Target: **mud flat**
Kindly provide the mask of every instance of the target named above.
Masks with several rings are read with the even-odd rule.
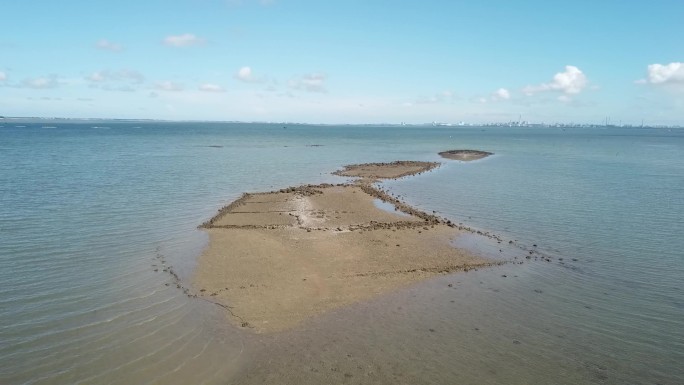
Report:
[[[347,166],[336,174],[360,178],[352,183],[297,186],[271,192],[246,194],[221,210],[217,215],[202,226],[210,235],[209,247],[200,258],[195,274],[193,284],[199,296],[223,306],[230,311],[231,322],[259,333],[277,332],[288,329],[315,315],[387,292],[435,275],[487,266],[495,263],[453,247],[450,242],[462,232],[452,223],[412,208],[373,186],[373,182],[379,179],[397,178],[428,171],[439,164],[424,162],[396,162]],[[399,213],[383,210],[374,205],[376,198],[391,203]]]
[[[481,159],[494,154],[492,153],[483,151],[475,150],[451,150],[437,153],[444,158],[448,159],[464,161],[471,161]]]

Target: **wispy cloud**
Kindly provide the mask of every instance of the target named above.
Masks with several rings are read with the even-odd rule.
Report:
[[[217,93],[221,92],[225,92],[225,89],[219,85],[210,83],[204,83],[198,87],[199,90],[205,92],[213,92]]]
[[[134,92],[140,85],[144,83],[145,79],[144,75],[137,71],[128,69],[124,69],[115,71],[107,70],[96,71],[84,77],[89,84],[89,87],[109,91],[113,91]]]
[[[104,50],[114,52],[119,52],[123,50],[124,48],[121,44],[115,43],[110,41],[106,39],[100,39],[95,45],[95,47],[101,50]]]
[[[523,92],[527,95],[531,95],[542,92],[553,91],[563,93],[567,95],[578,94],[587,86],[588,82],[586,76],[577,66],[567,65],[564,72],[556,73],[550,82],[523,88]]]
[[[178,35],[171,35],[164,38],[163,43],[168,46],[179,47],[184,47],[201,45],[205,43],[205,39],[199,37],[193,34],[189,33]]]
[[[184,87],[180,84],[175,82],[169,81],[159,81],[161,82],[156,82],[153,87],[155,90],[164,91],[182,91]]]
[[[20,86],[33,89],[46,89],[55,88],[59,86],[59,82],[56,75],[51,75],[47,77],[26,78],[22,82]]]
[[[303,90],[309,92],[318,92],[323,93],[327,92],[326,83],[327,75],[320,73],[312,73],[296,78],[290,80],[288,84],[290,88],[299,90]]]
[[[0,71],[0,82],[2,82],[6,80],[7,78],[7,74],[6,76],[5,72]]]
[[[125,69],[113,71],[109,70],[103,70],[94,72],[87,76],[85,79],[92,83],[119,82],[123,82],[136,84],[140,84],[144,82],[145,78],[140,72],[133,70]]]
[[[448,103],[453,101],[457,98],[453,91],[445,90],[428,97],[420,97],[413,103],[409,102],[408,104],[412,105],[417,104],[429,104]]]

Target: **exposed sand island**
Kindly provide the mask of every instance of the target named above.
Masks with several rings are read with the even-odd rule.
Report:
[[[398,161],[390,163],[369,163],[345,166],[342,170],[332,173],[340,176],[364,178],[359,183],[368,184],[369,180],[374,181],[380,179],[397,179],[407,176],[419,174],[430,170],[439,166],[439,163],[431,162],[405,161]]]
[[[444,158],[463,161],[471,161],[481,159],[494,154],[493,153],[476,150],[450,150],[438,153],[438,154]]]
[[[337,175],[362,177],[354,183],[335,185],[308,185],[271,192],[246,194],[221,210],[216,216],[202,226],[210,234],[210,245],[199,261],[193,282],[200,296],[230,309],[234,323],[261,333],[285,330],[314,315],[383,293],[438,274],[491,265],[489,261],[452,247],[450,241],[460,233],[452,223],[409,207],[372,186],[372,182],[381,178],[396,178],[420,173],[438,167],[435,162],[402,162],[348,166]],[[396,212],[379,209],[374,201],[379,199],[394,204]]]

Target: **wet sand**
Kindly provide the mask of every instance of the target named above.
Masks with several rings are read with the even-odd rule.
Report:
[[[430,170],[439,164],[424,162],[396,162],[392,163],[349,166],[336,174],[346,176],[362,176],[353,183],[334,185],[306,185],[265,193],[246,194],[221,210],[216,216],[203,225],[210,237],[209,247],[200,258],[193,282],[199,296],[228,308],[233,323],[258,333],[276,332],[292,328],[312,316],[382,294],[435,275],[492,265],[493,262],[452,247],[451,242],[461,231],[450,222],[414,209],[398,201],[372,185],[377,179],[404,177]],[[391,203],[401,214],[383,210],[375,206],[376,198]]]
[[[494,154],[492,153],[483,151],[475,150],[450,150],[448,151],[440,152],[439,155],[447,159],[457,160],[464,161],[471,161],[481,159]]]

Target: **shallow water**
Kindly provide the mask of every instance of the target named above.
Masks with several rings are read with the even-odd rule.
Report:
[[[397,209],[392,203],[383,201],[377,198],[373,200],[373,202],[374,206],[384,211],[401,216],[407,217],[411,217],[411,215]]]
[[[684,132],[655,129],[570,129],[314,126],[222,124],[217,123],[29,122],[5,123],[0,134],[0,383],[247,383],[270,379],[277,383],[363,382],[396,383],[644,383],[678,384],[684,381],[684,294],[680,279],[684,270],[684,224]],[[343,182],[329,173],[345,164],[401,160],[443,161],[442,167],[422,175],[383,183],[383,187],[419,208],[503,237],[502,245],[483,237],[467,237],[454,242],[487,255],[525,263],[439,277],[375,300],[333,312],[289,332],[259,337],[228,325],[224,309],[183,294],[196,260],[208,238],[195,227],[243,192],[271,190],[302,183]],[[496,155],[471,163],[442,160],[435,153],[460,147],[492,151]],[[181,279],[178,283],[167,270],[170,265]],[[538,258],[525,259],[531,249]]]

